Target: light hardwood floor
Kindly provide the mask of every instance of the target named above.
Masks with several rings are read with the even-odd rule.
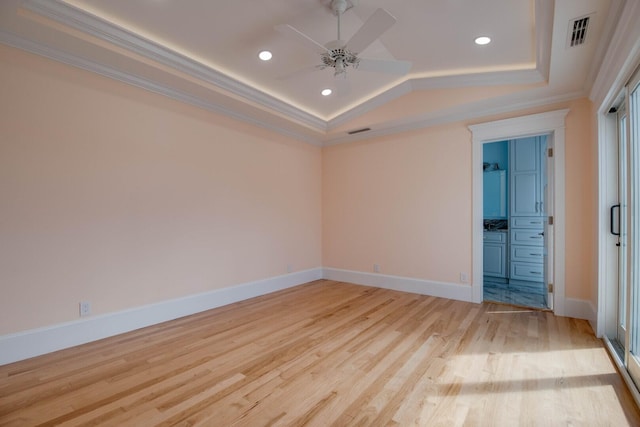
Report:
[[[0,425],[159,425],[264,426],[268,425],[467,426],[639,426],[640,413],[602,345],[585,321],[558,317],[548,313],[491,304],[479,305],[329,281],[316,282],[48,355],[0,367]]]

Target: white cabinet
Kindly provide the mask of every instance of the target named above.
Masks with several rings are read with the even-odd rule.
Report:
[[[484,276],[496,277],[503,278],[507,278],[508,266],[507,260],[508,258],[508,246],[507,231],[485,231],[484,234],[483,257],[483,272]]]
[[[546,149],[546,136],[523,138],[509,141],[510,193],[510,217],[525,216],[544,216],[544,182],[545,178],[544,161],[544,153]]]

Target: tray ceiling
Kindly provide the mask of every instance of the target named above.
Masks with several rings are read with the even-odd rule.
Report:
[[[234,0],[229,2],[186,0],[5,0],[0,7],[0,41],[197,105],[319,144],[341,142],[364,137],[347,132],[366,127],[379,134],[516,108],[521,108],[586,96],[607,43],[607,21],[614,3],[604,0],[514,0],[489,0],[481,2],[461,0],[351,0],[341,22],[342,38],[347,40],[380,7],[389,11],[398,21],[360,55],[367,58],[407,60],[413,65],[405,77],[349,68],[346,81],[337,85],[331,69],[317,70],[318,55],[275,31],[274,26],[288,23],[323,44],[336,39],[337,23],[328,0]],[[566,45],[572,19],[591,16],[585,45],[571,48]],[[484,47],[474,44],[476,36],[489,36],[493,41]],[[268,49],[274,56],[270,61],[260,61],[257,53]],[[320,95],[324,88],[334,89],[330,96]]]

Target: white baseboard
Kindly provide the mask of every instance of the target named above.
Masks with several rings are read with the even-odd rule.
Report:
[[[587,300],[576,299],[570,298],[565,298],[565,311],[564,316],[569,317],[587,320],[589,321],[594,331],[596,330],[595,326],[597,317],[597,312],[596,308],[591,301]]]
[[[454,283],[437,282],[427,280],[363,272],[330,268],[323,268],[323,278],[331,280],[339,281],[407,292],[438,297],[463,301],[472,302],[472,287],[469,285],[462,285]]]
[[[401,291],[469,302],[473,302],[472,286],[404,277],[331,268],[315,268],[302,271],[184,297],[113,313],[89,317],[78,320],[7,335],[0,336],[0,365],[7,364],[97,340],[237,302],[321,279],[326,279]],[[596,317],[596,309],[591,301],[567,298],[565,302],[565,316],[588,320],[595,331]]]
[[[214,308],[321,279],[323,275],[322,267],[302,271],[193,295],[113,313],[84,318],[78,320],[8,335],[0,336],[0,365],[6,364],[86,343],[204,311]]]

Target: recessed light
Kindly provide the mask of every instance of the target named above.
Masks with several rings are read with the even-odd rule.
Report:
[[[321,92],[322,95],[324,96],[328,96],[332,94],[332,90],[327,88],[328,89],[323,89]]]
[[[490,43],[491,41],[491,39],[489,37],[485,36],[480,36],[475,39],[475,43],[479,45],[486,45]]]
[[[262,51],[261,51],[258,56],[261,60],[266,61],[272,59],[273,54],[269,51],[266,50]]]

